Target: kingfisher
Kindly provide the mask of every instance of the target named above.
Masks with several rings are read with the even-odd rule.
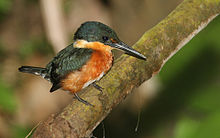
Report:
[[[81,102],[87,105],[91,105],[90,103],[80,97],[77,93],[78,92],[90,85],[92,85],[101,92],[103,88],[96,84],[96,81],[100,80],[111,68],[113,64],[113,57],[112,50],[117,49],[123,51],[127,54],[131,56],[135,57],[139,59],[146,60],[146,57],[129,46],[120,40],[114,30],[108,26],[102,23],[94,21],[89,21],[82,24],[77,30],[74,35],[74,39],[72,43],[68,46],[59,52],[44,68],[40,67],[26,66],[21,66],[18,70],[21,72],[28,73],[40,76],[52,83],[52,86],[49,92],[53,92],[60,88],[71,93]]]

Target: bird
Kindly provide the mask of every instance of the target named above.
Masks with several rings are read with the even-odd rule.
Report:
[[[77,93],[88,86],[93,85],[97,89],[102,92],[103,88],[95,83],[98,81],[111,69],[114,60],[112,50],[117,49],[125,52],[125,54],[129,55],[142,60],[146,60],[146,57],[140,53],[129,46],[119,39],[115,31],[108,26],[100,22],[94,21],[87,21],[80,26],[75,33],[73,38],[73,42],[65,48],[58,52],[56,56],[44,67],[22,66],[18,68],[19,72],[28,73],[40,76],[45,79],[52,83],[52,88],[51,86],[50,92],[54,92],[58,89],[62,89],[68,91],[74,95],[77,100],[87,105],[91,105],[90,103],[80,97]]]

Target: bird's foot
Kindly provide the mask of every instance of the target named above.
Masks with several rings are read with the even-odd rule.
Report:
[[[76,99],[81,102],[85,104],[91,106],[95,106],[91,104],[85,100],[80,97],[79,96],[77,93],[74,93]]]
[[[94,81],[92,84],[96,89],[100,91],[101,95],[103,93],[103,89],[105,89],[95,83]]]

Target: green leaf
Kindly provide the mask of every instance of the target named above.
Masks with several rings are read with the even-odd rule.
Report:
[[[218,86],[213,85],[215,86],[210,86],[207,88],[205,88],[199,89],[197,93],[198,93],[194,99],[193,97],[193,99],[189,104],[191,109],[192,108],[194,110],[198,110],[204,112],[211,112],[220,111],[219,106],[220,108],[219,96],[220,98],[220,86],[216,85]]]
[[[30,128],[26,126],[16,125],[12,125],[12,129],[11,127],[12,131],[13,137],[18,138],[22,138],[26,137],[31,130]]]
[[[196,132],[195,130],[194,136],[193,134],[191,138],[220,138],[220,112],[215,112],[217,113],[214,113],[207,117],[201,124],[197,130]]]
[[[18,52],[21,59],[28,59],[26,58],[32,55],[36,52],[38,52],[40,54],[47,55],[52,53],[53,52],[52,48],[44,38],[32,38],[29,40],[24,41]]]

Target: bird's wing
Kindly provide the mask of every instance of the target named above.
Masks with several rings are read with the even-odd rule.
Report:
[[[52,92],[60,88],[61,87],[60,82],[63,78],[65,78],[67,74],[73,71],[79,70],[90,58],[92,54],[93,50],[92,49],[80,48],[75,48],[71,45],[70,45],[58,53],[53,59],[46,67],[48,69],[48,73],[50,80],[53,84],[52,88],[51,88],[50,92]]]

